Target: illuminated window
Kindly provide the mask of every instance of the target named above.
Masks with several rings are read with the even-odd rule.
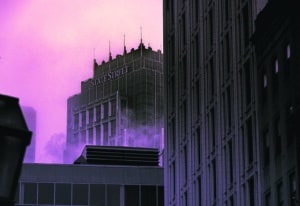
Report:
[[[268,84],[267,76],[268,75],[264,74],[263,79],[263,87],[266,88]]]
[[[291,56],[291,51],[289,43],[286,48],[286,56],[288,60]]]
[[[279,71],[278,59],[276,59],[274,65],[275,73],[276,75]]]

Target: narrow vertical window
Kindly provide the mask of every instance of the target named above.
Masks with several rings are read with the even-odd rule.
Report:
[[[288,44],[286,48],[286,58],[289,59],[290,59],[291,55],[291,51],[290,44]]]

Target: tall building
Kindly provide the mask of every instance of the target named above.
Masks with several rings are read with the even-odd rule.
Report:
[[[262,185],[261,185],[263,205],[285,205],[294,206],[299,205],[299,197],[300,185],[299,181],[300,169],[300,132],[299,128],[300,114],[300,73],[299,69],[300,65],[299,58],[300,51],[299,47],[300,33],[300,18],[298,2],[294,0],[281,1],[274,0],[269,2],[256,19],[256,29],[253,40],[255,44],[257,60],[257,67],[258,115],[259,135]]]
[[[74,151],[74,147],[87,144],[94,145],[108,145],[119,146],[121,145],[145,147],[154,147],[159,148],[162,142],[163,120],[163,71],[162,67],[163,57],[161,51],[153,51],[150,47],[146,48],[141,40],[138,49],[132,49],[128,54],[124,45],[124,55],[118,55],[113,59],[110,54],[109,61],[99,64],[94,60],[93,77],[81,83],[81,93],[69,98],[67,108],[67,146],[64,157],[66,163],[74,160],[74,155],[72,160],[68,158]]]
[[[166,194],[165,205],[178,205],[182,206],[195,205],[239,205],[248,206],[261,205],[261,176],[259,148],[256,89],[257,75],[254,47],[249,38],[254,34],[254,23],[257,13],[263,6],[260,1],[250,0],[237,0],[233,1],[225,0],[164,0],[164,68],[166,93],[165,142],[165,182]]]
[[[36,130],[37,124],[37,117],[35,109],[31,107],[23,106],[21,107],[22,111],[27,124],[30,131],[32,131],[32,136],[30,145],[27,147],[26,152],[24,158],[24,162],[27,163],[34,163],[35,161],[36,142],[36,134],[37,128]]]

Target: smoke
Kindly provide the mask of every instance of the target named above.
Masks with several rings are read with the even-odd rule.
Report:
[[[44,163],[63,163],[63,153],[65,146],[65,141],[66,137],[65,134],[61,133],[57,133],[59,134],[53,134],[45,145],[44,148],[42,158],[40,161]]]

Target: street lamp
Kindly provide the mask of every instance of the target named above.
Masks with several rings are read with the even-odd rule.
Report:
[[[26,123],[19,105],[19,100],[16,98],[0,94],[0,205],[14,205],[14,201],[16,188],[20,174],[23,160],[27,145],[30,145],[31,137],[32,133],[28,129]]]

